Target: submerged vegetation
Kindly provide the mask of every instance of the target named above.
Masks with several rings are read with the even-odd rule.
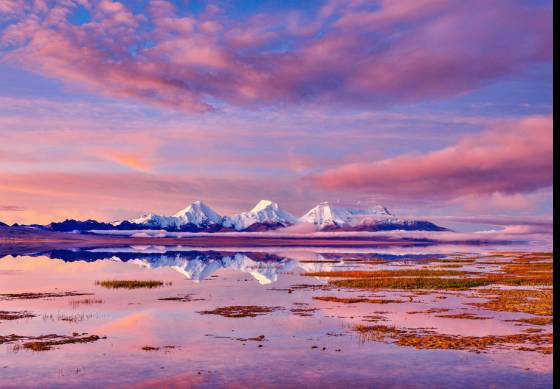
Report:
[[[77,308],[82,305],[86,305],[101,304],[105,302],[101,299],[91,298],[86,298],[84,299],[72,300],[68,303],[74,308]]]

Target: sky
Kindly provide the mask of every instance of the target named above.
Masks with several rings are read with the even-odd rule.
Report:
[[[109,220],[136,217],[147,212],[171,214],[195,200],[203,200],[223,215],[248,210],[260,199],[271,199],[298,216],[323,200],[344,206],[385,205],[398,215],[423,216],[453,224],[467,222],[506,225],[535,225],[552,219],[552,1],[485,0],[461,1],[421,0],[225,1],[0,0],[0,222],[43,223],[67,218]]]

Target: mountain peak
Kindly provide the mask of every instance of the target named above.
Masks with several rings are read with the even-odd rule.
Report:
[[[265,199],[261,200],[252,208],[250,212],[258,212],[268,207],[272,207],[273,208],[278,209],[278,204],[270,200],[263,200]]]
[[[193,202],[183,209],[174,214],[172,217],[179,218],[182,224],[191,223],[199,226],[203,224],[216,224],[222,222],[222,217],[218,214],[211,208],[203,202],[199,200]]]
[[[277,203],[267,200],[262,200],[257,203],[255,207],[248,212],[244,212],[225,219],[224,224],[227,227],[232,227],[237,230],[244,230],[255,224],[276,225],[276,226],[281,225],[286,226],[291,225],[297,222],[297,218],[288,212],[280,208]]]
[[[362,223],[366,220],[379,219],[385,219],[393,216],[391,212],[385,207],[378,205],[373,207],[367,208],[341,207],[333,207],[327,202],[321,202],[299,219],[301,222],[315,224],[320,229],[333,226],[340,227],[347,227]]]

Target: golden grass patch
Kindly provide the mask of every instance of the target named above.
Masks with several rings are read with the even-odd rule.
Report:
[[[170,281],[167,283],[157,280],[105,280],[103,281],[96,281],[95,284],[109,289],[126,289],[149,288],[154,288],[161,287],[165,285],[171,285]]]
[[[478,303],[470,303],[471,305],[494,311],[520,312],[543,316],[551,316],[553,312],[553,289],[536,290],[514,289],[504,290],[506,289],[488,289],[476,291],[483,297],[489,298],[489,301]]]
[[[529,344],[533,347],[525,347],[525,351],[534,351],[547,353],[548,345],[552,345],[553,337],[553,333],[529,333],[508,335],[470,336],[440,334],[432,331],[403,329],[397,328],[393,326],[379,325],[365,325],[361,324],[354,327],[354,330],[359,333],[362,341],[389,341],[400,346],[414,347],[420,349],[464,350],[478,352],[485,351],[494,346],[518,345],[523,344]]]
[[[393,278],[366,278],[346,279],[330,281],[330,284],[340,287],[364,289],[419,289],[442,290],[463,290],[475,287],[491,285],[492,281],[482,278],[443,278],[407,277],[397,277]]]
[[[314,296],[313,299],[321,301],[335,302],[348,304],[359,303],[385,304],[398,303],[404,303],[404,300],[396,299],[375,299],[363,297],[351,298],[352,297],[347,298],[332,296]]]

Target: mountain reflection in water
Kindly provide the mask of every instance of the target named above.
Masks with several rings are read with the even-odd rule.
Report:
[[[220,269],[229,269],[249,274],[263,286],[277,281],[280,274],[296,270],[307,272],[330,271],[335,268],[358,267],[360,262],[354,262],[350,265],[344,260],[380,260],[417,261],[429,258],[442,258],[443,254],[411,254],[357,253],[348,254],[336,253],[312,253],[312,260],[299,260],[297,255],[249,251],[184,250],[177,249],[171,250],[160,247],[137,248],[133,247],[117,248],[69,249],[30,253],[27,256],[43,256],[68,262],[83,261],[87,262],[102,261],[114,261],[125,262],[152,269],[161,268],[171,268],[183,275],[188,279],[198,282],[209,278]]]

